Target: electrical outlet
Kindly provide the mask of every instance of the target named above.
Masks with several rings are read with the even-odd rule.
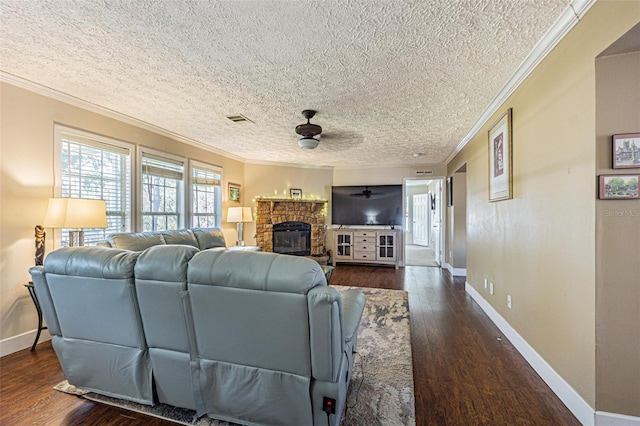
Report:
[[[512,302],[511,295],[507,295],[507,306],[510,310],[512,307]]]
[[[484,287],[486,290],[488,286],[488,282],[487,278],[484,278]]]
[[[494,286],[492,282],[490,282],[489,285],[489,291],[492,296],[494,293]]]

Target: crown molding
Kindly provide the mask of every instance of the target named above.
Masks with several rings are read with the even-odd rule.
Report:
[[[447,165],[467,144],[480,130],[488,121],[498,109],[542,61],[551,51],[582,18],[593,5],[595,4],[596,0],[574,0],[567,7],[561,15],[538,43],[534,47],[532,51],[523,62],[498,94],[491,102],[480,117],[445,161]]]
[[[0,81],[70,105],[137,127],[186,144],[191,145],[228,158],[245,163],[248,160],[239,156],[171,131],[107,108],[59,91],[49,87],[27,80],[4,71],[0,71]]]

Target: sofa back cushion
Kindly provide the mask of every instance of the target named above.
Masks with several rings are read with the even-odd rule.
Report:
[[[127,251],[88,246],[84,247],[63,248],[52,252],[46,257],[44,266],[47,282],[56,310],[63,337],[97,341],[135,347],[140,347],[143,336],[135,300],[134,277],[134,267],[138,254]]]
[[[198,409],[192,383],[191,360],[188,336],[188,320],[183,309],[183,294],[187,287],[187,266],[189,261],[198,250],[196,247],[167,245],[158,245],[150,248],[141,253],[135,267],[137,297],[154,373],[156,392],[160,402],[190,409]]]
[[[229,251],[201,251],[192,258],[188,270],[188,286],[194,319],[196,339],[200,355],[205,358],[292,373],[309,377],[311,373],[307,293],[313,287],[327,284],[321,269],[315,261],[304,258],[259,252]]]
[[[111,248],[86,246],[60,249],[49,253],[44,263],[45,277],[58,320],[61,336],[53,336],[53,345],[68,382],[80,388],[95,391],[102,394],[148,404],[153,402],[151,366],[149,362],[147,348],[136,297],[134,274],[134,266],[139,253]]]
[[[310,388],[312,375],[310,333],[307,293],[316,286],[326,286],[326,281],[318,263],[310,259],[260,252],[206,250],[198,253],[191,259],[188,269],[188,289],[194,335],[201,364],[201,386],[209,415],[219,415],[251,424],[311,424]],[[254,409],[247,411],[248,405]],[[285,412],[286,422],[282,421]]]
[[[220,228],[193,228],[193,233],[196,238],[198,243],[198,247],[202,250],[213,248],[226,248],[226,244],[224,235]]]
[[[107,241],[110,243],[112,247],[132,251],[142,251],[153,246],[166,244],[163,235],[157,232],[143,232],[141,233],[119,233],[113,234],[107,237]]]
[[[170,244],[189,245],[195,247],[199,247],[198,242],[193,232],[189,229],[182,229],[178,230],[166,230],[159,232],[162,234],[165,244]]]

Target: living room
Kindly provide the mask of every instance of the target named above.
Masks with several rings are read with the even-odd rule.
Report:
[[[28,281],[34,253],[33,227],[43,221],[49,198],[55,195],[54,132],[55,123],[177,156],[214,165],[223,169],[222,227],[233,232],[235,225],[226,221],[229,182],[241,186],[241,206],[254,207],[253,200],[259,197],[289,196],[289,189],[301,188],[303,197],[329,199],[331,186],[398,184],[426,169],[443,180],[465,170],[466,194],[457,193],[466,204],[466,291],[502,329],[511,330],[510,341],[522,340],[518,348],[583,424],[639,424],[640,342],[640,307],[637,254],[640,249],[639,200],[600,200],[597,196],[597,176],[611,173],[610,148],[612,135],[639,131],[640,92],[637,86],[639,47],[635,36],[630,49],[601,54],[632,30],[637,36],[640,19],[640,1],[596,2],[526,78],[494,107],[490,115],[470,131],[448,161],[438,164],[386,167],[384,163],[350,167],[336,167],[248,161],[153,126],[3,72],[1,86],[1,242],[2,356],[30,347],[34,336],[35,310],[23,285]],[[513,198],[492,203],[488,201],[487,132],[509,108],[513,111]],[[59,247],[60,231],[47,230],[46,254]],[[244,232],[246,244],[254,244],[255,223],[247,223]],[[445,262],[452,262],[451,239],[446,235]],[[507,297],[514,302],[512,308],[507,307]]]

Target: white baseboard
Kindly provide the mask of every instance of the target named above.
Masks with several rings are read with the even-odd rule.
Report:
[[[442,266],[449,271],[453,276],[466,276],[467,272],[466,268],[455,268],[451,265],[450,264],[445,262]]]
[[[1,340],[0,341],[0,357],[8,355],[32,346],[38,330],[34,330],[27,332]],[[40,336],[38,344],[51,339],[51,337],[47,330],[43,330]]]
[[[586,426],[595,426],[595,410],[546,362],[488,302],[467,282],[465,286],[465,290],[480,306],[483,310],[508,339],[538,374],[581,423]]]
[[[640,417],[636,417],[617,414],[599,411],[596,411],[595,416],[595,424],[598,426],[640,426]]]

